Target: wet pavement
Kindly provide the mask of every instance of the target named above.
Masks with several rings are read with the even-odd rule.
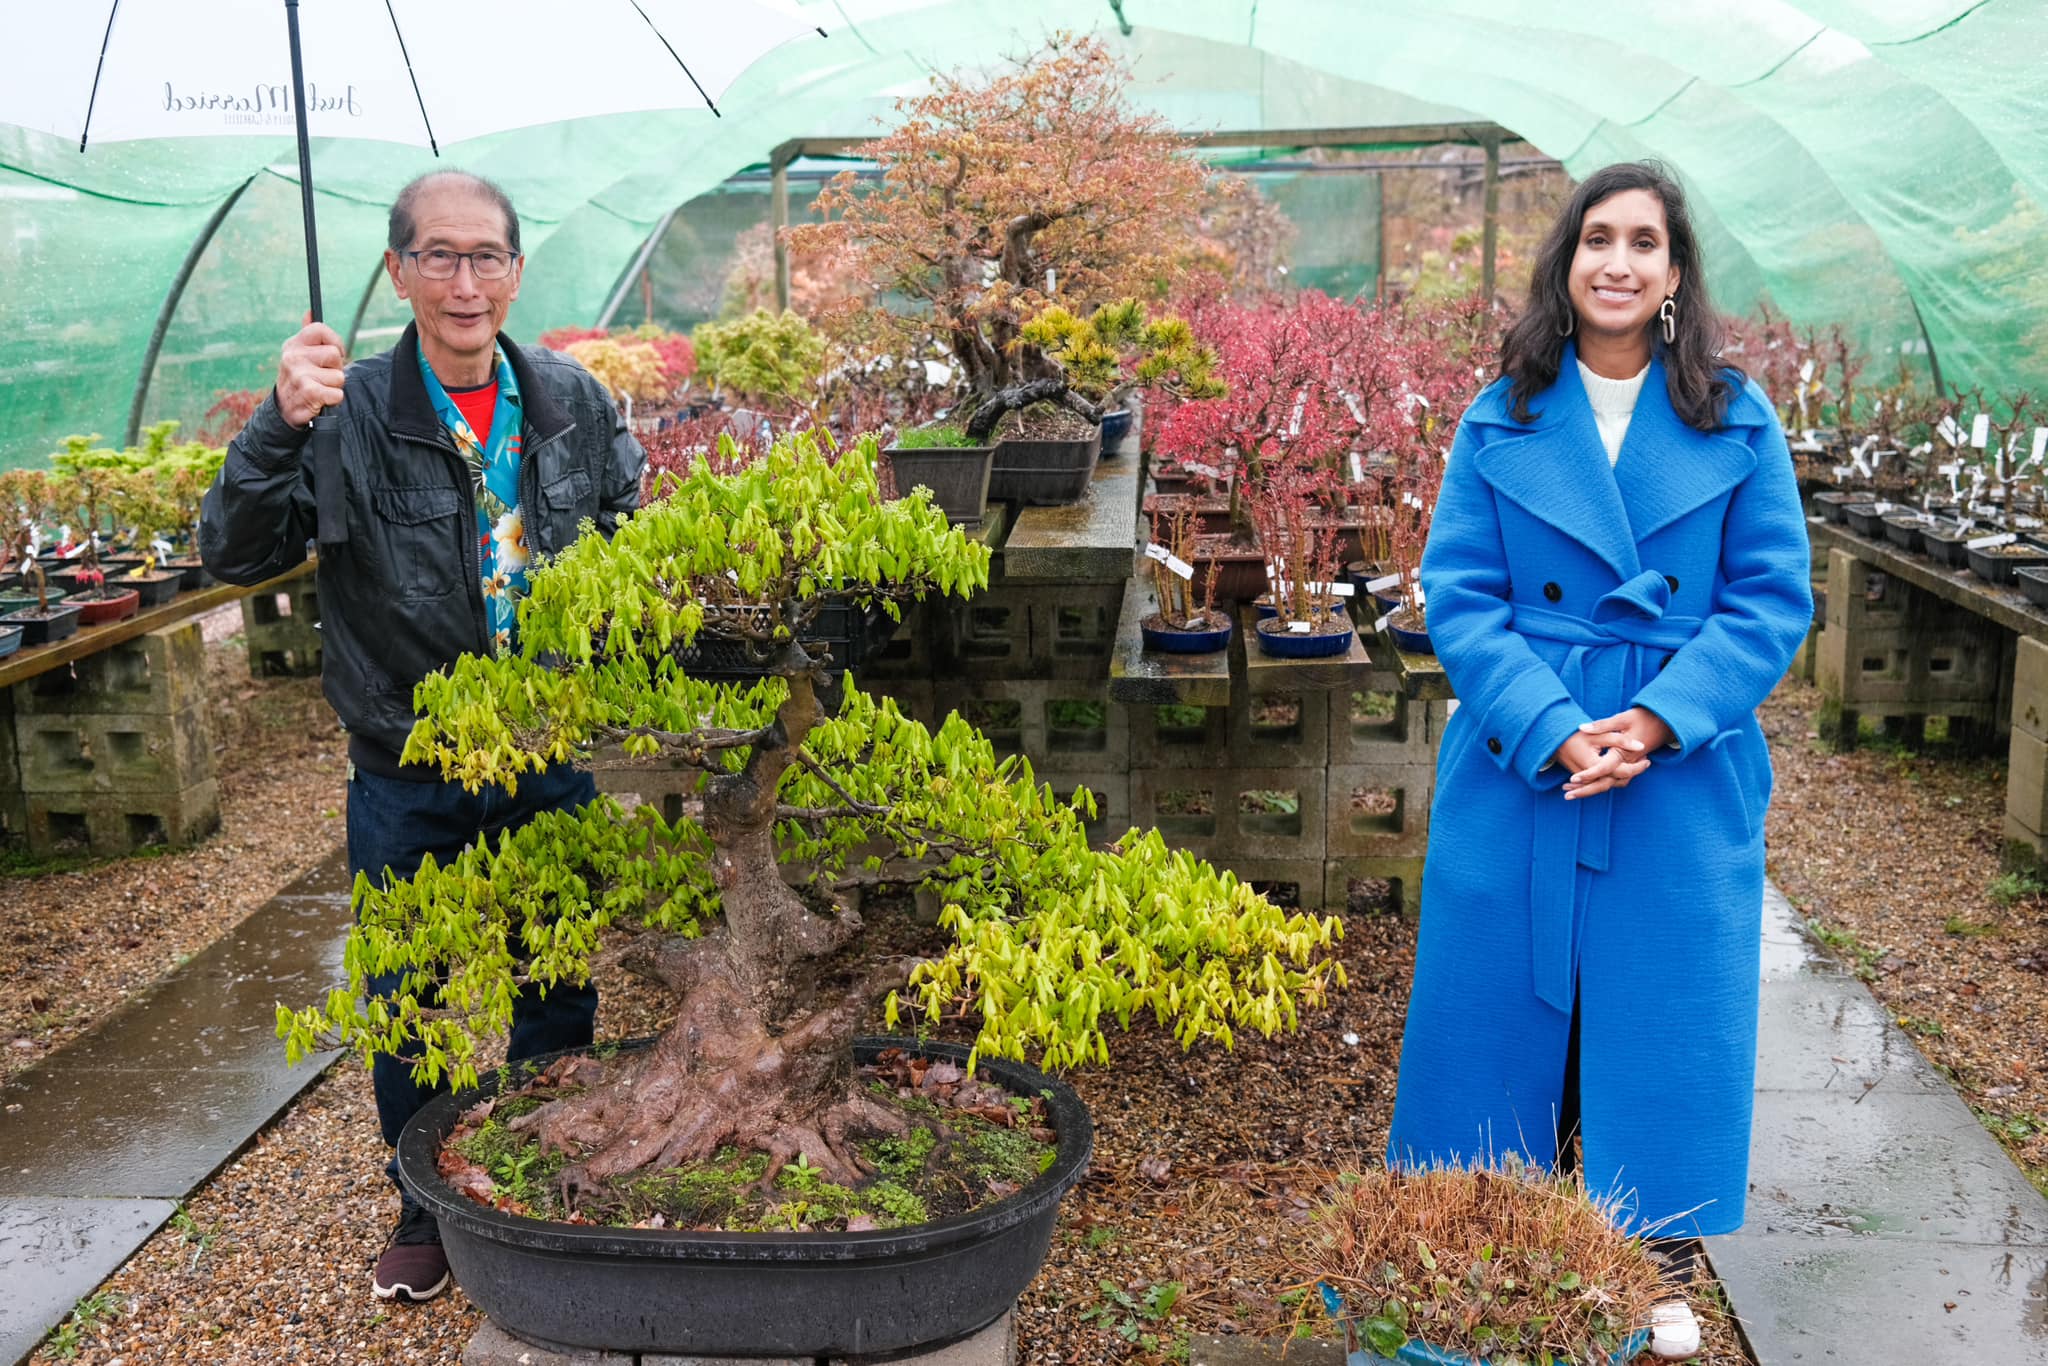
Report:
[[[1756,1104],[1747,1217],[1741,1232],[1707,1240],[1709,1255],[1760,1366],[1811,1362],[1884,1363],[1888,1366],[2040,1366],[2048,1361],[2048,1204],[1860,982],[1806,944],[1797,911],[1767,887]]]
[[[276,1004],[316,1001],[342,980],[342,947],[349,921],[348,884],[339,852],[251,915],[228,935],[131,1000],[91,1032],[0,1088],[0,1261],[10,1293],[0,1299],[0,1363],[22,1358],[171,1214],[176,1206],[315,1080],[336,1054],[322,1054],[289,1068],[274,1030]]]

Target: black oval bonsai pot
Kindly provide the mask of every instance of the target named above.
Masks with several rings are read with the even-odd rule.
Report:
[[[1083,1101],[1065,1085],[1022,1063],[983,1058],[978,1071],[1017,1094],[1046,1094],[1058,1151],[1052,1167],[1020,1191],[971,1214],[908,1228],[856,1233],[737,1233],[611,1228],[545,1222],[490,1209],[449,1188],[437,1174],[436,1149],[464,1110],[496,1092],[495,1075],[478,1088],[433,1100],[406,1126],[397,1150],[405,1185],[437,1220],[453,1274],[470,1300],[509,1333],[543,1347],[746,1357],[871,1356],[941,1345],[976,1333],[1008,1310],[1039,1270],[1049,1246],[1061,1197],[1084,1175],[1092,1150],[1092,1122]],[[856,1040],[856,1058],[865,1063],[890,1046],[965,1064],[970,1050],[956,1045],[886,1037]]]

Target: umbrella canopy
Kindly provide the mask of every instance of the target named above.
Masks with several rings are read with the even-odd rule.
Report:
[[[307,126],[310,136],[359,138],[434,146],[518,127],[605,114],[711,106],[752,62],[787,40],[822,31],[784,0],[496,0],[488,5],[449,4],[444,0],[302,0],[297,9],[304,56]],[[0,81],[0,120],[81,142],[290,132],[294,124],[293,80],[283,0],[77,0],[64,4],[8,2],[6,78]]]
[[[61,6],[40,0],[7,0],[0,21],[11,40],[0,92],[0,121],[77,140],[82,153],[92,141],[296,133],[312,321],[322,317],[309,137],[362,138],[429,146],[531,125],[594,115],[709,106],[749,64],[776,46],[817,29],[782,0],[498,0],[486,6],[455,5],[443,0],[207,0],[203,8],[180,0],[80,0]],[[312,445],[319,543],[337,546],[348,541],[341,480],[339,418],[331,411],[315,416]]]

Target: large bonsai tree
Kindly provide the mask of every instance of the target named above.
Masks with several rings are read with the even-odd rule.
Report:
[[[1197,219],[1210,200],[1205,169],[1183,153],[1188,145],[1160,118],[1139,112],[1128,99],[1129,70],[1098,38],[1058,35],[1040,51],[989,76],[941,74],[928,93],[899,101],[897,126],[854,153],[883,167],[880,184],[863,186],[846,172],[820,193],[813,207],[832,221],[791,230],[790,240],[799,250],[840,252],[871,288],[900,294],[923,306],[905,325],[931,327],[945,339],[973,407],[999,400],[1005,409],[1034,401],[1012,391],[1054,373],[1040,350],[1019,336],[1025,322],[1055,302],[1079,311],[1123,297],[1156,297],[1197,250]]]
[[[585,979],[605,928],[635,923],[642,931],[615,948],[626,967],[675,989],[680,1011],[656,1043],[596,1087],[518,1120],[569,1156],[564,1191],[626,1171],[707,1157],[729,1142],[769,1153],[772,1173],[800,1154],[841,1181],[860,1172],[853,1136],[901,1127],[855,1086],[850,1040],[886,995],[886,1020],[979,1010],[978,1054],[1037,1055],[1052,1067],[1107,1057],[1106,1026],[1148,1011],[1175,1024],[1183,1044],[1287,1027],[1343,975],[1326,951],[1338,923],[1278,910],[1247,887],[1143,832],[1091,849],[1078,805],[1062,804],[1020,758],[1003,759],[956,713],[933,732],[846,681],[837,706],[813,619],[830,597],[895,604],[924,592],[964,594],[987,583],[989,552],[950,527],[923,491],[887,505],[878,501],[872,438],[829,460],[810,434],[797,434],[738,468],[732,451],[663,480],[665,496],[621,523],[611,541],[589,534],[534,573],[515,655],[465,658],[417,689],[422,714],[404,753],[466,783],[507,782],[607,743],[702,769],[698,795],[672,823],[647,803],[629,813],[609,798],[533,823],[389,887],[359,878],[346,990],[278,1021],[295,1057],[326,1040],[414,1057],[418,1076],[473,1079],[478,1036],[508,1028],[515,985]],[[868,881],[909,877],[941,893],[951,946],[927,962],[888,961],[864,943],[854,891]],[[372,972],[403,970],[395,999],[359,999]],[[708,677],[716,658],[751,661],[755,679]]]

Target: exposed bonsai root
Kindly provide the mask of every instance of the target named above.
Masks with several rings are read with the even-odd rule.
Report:
[[[768,1154],[767,1181],[800,1155],[834,1183],[851,1184],[866,1172],[857,1146],[864,1137],[901,1134],[908,1127],[897,1113],[859,1093],[852,1062],[851,1038],[875,996],[903,975],[901,966],[879,970],[841,988],[832,1001],[771,1032],[758,1008],[734,985],[733,975],[714,970],[724,957],[716,940],[704,940],[675,949],[663,965],[675,976],[689,978],[691,988],[682,1013],[646,1054],[618,1063],[609,1079],[584,1092],[554,1101],[510,1122],[513,1129],[533,1132],[545,1149],[572,1157],[557,1179],[572,1209],[580,1193],[623,1174],[708,1160],[727,1145]]]

